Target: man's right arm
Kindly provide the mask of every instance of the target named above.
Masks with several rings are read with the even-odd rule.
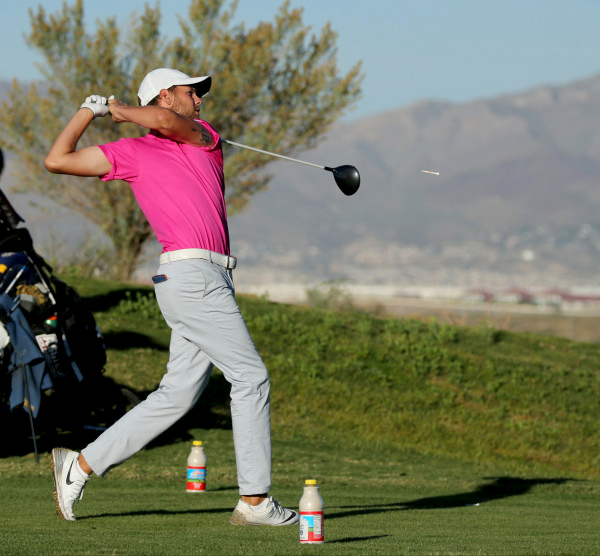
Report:
[[[81,108],[76,113],[57,138],[45,160],[45,166],[52,173],[82,176],[104,176],[111,170],[112,166],[100,148],[95,146],[76,150],[77,143],[95,116],[93,110],[86,108]]]
[[[207,128],[197,121],[179,114],[171,109],[154,105],[140,107],[127,105],[111,98],[107,100],[113,120],[118,123],[125,122],[130,122],[158,132],[175,141],[196,146],[213,147],[216,142]]]

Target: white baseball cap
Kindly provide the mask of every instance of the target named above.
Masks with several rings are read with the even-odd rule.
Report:
[[[200,98],[208,93],[210,89],[212,80],[210,76],[192,77],[177,70],[168,68],[159,68],[148,73],[141,82],[138,92],[138,100],[141,106],[145,106],[157,96],[158,96],[161,90],[180,85],[195,85],[196,93]]]

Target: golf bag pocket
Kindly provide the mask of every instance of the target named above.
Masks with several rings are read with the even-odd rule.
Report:
[[[70,369],[64,364],[65,355],[62,352],[57,334],[51,333],[53,334],[39,334],[35,336],[38,345],[46,361],[51,376],[54,382],[55,381],[68,377],[70,373]]]

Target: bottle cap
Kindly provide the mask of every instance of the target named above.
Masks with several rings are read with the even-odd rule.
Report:
[[[309,485],[314,486],[312,485],[317,485],[317,480],[312,479],[308,479],[306,480],[305,481],[305,485]]]
[[[193,441],[193,446],[202,446],[203,444],[203,442],[201,441]]]

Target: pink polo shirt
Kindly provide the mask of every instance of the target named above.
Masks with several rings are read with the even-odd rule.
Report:
[[[229,255],[230,250],[224,191],[223,157],[219,135],[210,125],[202,121],[216,139],[216,146],[212,148],[194,146],[174,141],[161,135],[150,134],[137,138],[125,138],[99,147],[112,165],[111,171],[100,179],[104,181],[123,180],[128,182],[140,207],[163,248],[163,252],[189,248],[201,248]]]

